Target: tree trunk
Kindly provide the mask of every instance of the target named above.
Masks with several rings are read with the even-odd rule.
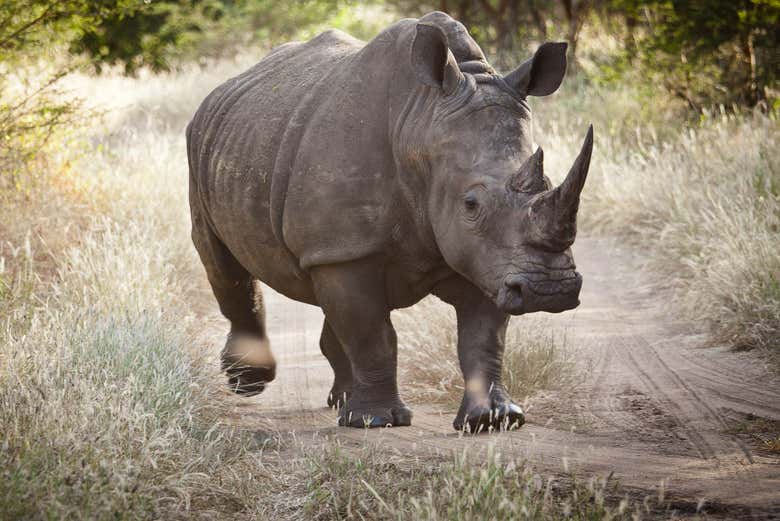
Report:
[[[751,30],[743,40],[743,46],[744,59],[747,69],[747,76],[746,95],[747,101],[750,106],[754,106],[763,99],[763,93],[759,86],[757,71],[756,57],[754,45],[754,36]]]
[[[577,67],[577,47],[579,34],[591,5],[590,0],[581,0],[577,3],[576,0],[562,0],[563,9],[567,19],[568,24],[567,39],[569,43],[569,62],[571,70],[576,71]]]
[[[496,57],[496,64],[499,69],[503,69],[507,67],[507,57],[513,47],[514,33],[516,27],[512,27],[512,23],[508,16],[508,11],[510,3],[516,3],[509,0],[502,0],[495,6],[488,0],[479,0],[479,5],[487,16],[489,25],[493,26],[496,31],[496,37],[494,41]]]
[[[630,61],[633,62],[637,54],[637,43],[635,33],[638,23],[637,19],[632,12],[625,15],[626,35],[624,39],[624,44]]]
[[[471,2],[468,0],[460,0],[457,6],[457,10],[455,18],[462,23],[469,29],[471,24],[470,15],[470,6]]]

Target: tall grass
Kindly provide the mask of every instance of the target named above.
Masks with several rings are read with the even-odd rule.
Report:
[[[624,236],[646,255],[663,285],[674,288],[678,307],[687,312],[689,319],[709,325],[715,338],[741,348],[776,348],[780,343],[780,161],[777,152],[780,142],[780,128],[775,114],[718,112],[704,113],[695,125],[658,114],[632,129],[624,127],[619,117],[664,101],[625,95],[633,89],[629,86],[614,87],[614,97],[606,97],[603,90],[581,85],[572,102],[565,94],[560,105],[554,100],[536,103],[537,139],[545,148],[548,172],[561,179],[580,145],[579,140],[587,120],[594,121],[596,141],[588,182],[583,194],[580,216],[585,233],[598,233]],[[574,103],[580,111],[568,111]]]
[[[186,292],[195,262],[187,232],[186,163],[181,130],[151,116],[144,123],[86,130],[83,155],[74,155],[71,150],[53,150],[47,169],[36,174],[47,182],[33,193],[39,197],[32,206],[11,193],[6,199],[29,224],[44,223],[43,235],[57,236],[68,224],[40,218],[55,212],[82,216],[69,224],[79,230],[66,234],[71,240],[46,249],[44,274],[36,262],[35,244],[44,249],[50,242],[23,235],[20,224],[8,230],[2,251],[4,268],[0,333],[0,519],[142,519],[225,515],[245,510],[257,493],[247,493],[244,476],[258,471],[254,443],[222,422],[216,368],[197,352],[202,342],[194,333]],[[75,198],[63,196],[63,165],[81,191]]]
[[[156,235],[140,222],[120,225],[101,219],[77,247],[63,252],[57,280],[27,306],[23,315],[9,315],[0,334],[0,427],[3,449],[0,453],[0,518],[11,519],[51,517],[60,519],[150,518],[198,503],[213,508],[234,510],[239,502],[230,487],[215,486],[206,472],[224,474],[218,469],[242,465],[246,449],[241,439],[219,423],[211,395],[213,375],[207,366],[188,354],[187,316],[167,304],[182,288],[172,273],[169,255],[147,253],[159,248]]]

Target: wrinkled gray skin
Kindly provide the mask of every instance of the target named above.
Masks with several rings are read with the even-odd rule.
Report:
[[[432,293],[455,307],[457,315],[458,353],[466,390],[453,427],[475,429],[524,423],[523,410],[511,400],[500,381],[508,316],[538,311],[558,312],[576,307],[581,283],[569,248],[575,239],[577,206],[589,163],[593,139],[590,128],[581,153],[563,184],[553,190],[542,171],[542,153],[532,151],[531,112],[524,98],[552,94],[566,73],[565,43],[545,43],[532,58],[505,77],[497,75],[462,25],[443,13],[433,12],[420,19],[406,19],[392,25],[366,44],[338,31],[328,31],[305,43],[290,43],[277,48],[253,68],[221,85],[204,101],[187,129],[192,236],[223,314],[232,324],[222,359],[231,387],[240,394],[255,395],[275,376],[275,363],[268,348],[257,279],[290,298],[322,307],[325,317],[320,344],[336,375],[327,404],[339,407],[339,424],[353,426],[409,425],[413,414],[400,399],[397,386],[397,343],[389,312],[413,304]]]

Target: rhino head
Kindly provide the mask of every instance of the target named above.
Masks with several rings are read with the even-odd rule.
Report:
[[[417,81],[426,87],[424,125],[418,129],[419,151],[427,170],[427,214],[438,248],[448,265],[489,295],[500,309],[514,315],[538,311],[559,312],[577,307],[582,278],[576,271],[571,249],[576,233],[576,220],[581,192],[588,172],[593,142],[592,126],[588,130],[582,149],[562,184],[554,188],[543,172],[543,151],[533,149],[531,110],[525,100],[527,96],[544,96],[553,93],[561,84],[566,68],[566,43],[546,43],[540,46],[533,57],[506,76],[498,76],[487,63],[459,64],[448,47],[446,34],[436,26],[419,22],[411,48],[411,67]]]

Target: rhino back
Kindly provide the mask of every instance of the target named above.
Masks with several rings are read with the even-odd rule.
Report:
[[[288,170],[283,214],[279,213],[284,240],[305,270],[317,265],[345,262],[378,254],[391,258],[397,255],[398,228],[406,218],[407,208],[404,204],[395,161],[392,138],[394,123],[391,117],[392,107],[406,104],[416,83],[408,74],[408,50],[417,20],[406,19],[391,25],[333,71],[312,95],[312,102],[301,125],[295,147],[282,147],[293,154],[280,164]]]
[[[198,204],[210,228],[243,266],[259,277],[273,264],[279,269],[297,270],[297,263],[273,229],[273,211],[282,212],[287,179],[274,179],[274,172],[280,160],[295,155],[295,137],[306,118],[305,102],[320,82],[362,46],[361,42],[337,31],[328,31],[305,43],[290,43],[277,48],[252,68],[222,84],[205,99],[188,127],[188,152],[190,159],[192,204]],[[272,195],[274,184],[281,199],[275,208]]]

